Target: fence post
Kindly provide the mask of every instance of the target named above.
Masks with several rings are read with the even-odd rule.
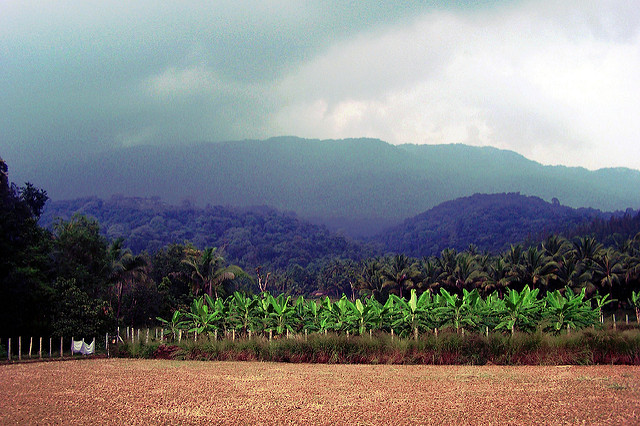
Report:
[[[49,358],[52,358],[52,337],[50,337],[49,346]]]
[[[60,358],[64,357],[63,356],[63,336],[61,336],[60,339]]]
[[[109,335],[107,332],[105,335],[105,348],[107,356],[108,359],[109,357]]]
[[[612,315],[613,319],[613,329],[615,330],[617,329],[616,318],[615,314]]]
[[[269,341],[273,340],[272,339],[272,329],[270,329],[269,332]]]
[[[625,322],[627,326],[629,323],[629,317],[627,313],[626,315]]]
[[[372,339],[372,329],[369,329],[369,337],[371,341]]]
[[[236,335],[235,331],[235,327],[233,330],[232,328],[232,341],[235,342],[235,333]]]
[[[71,342],[71,355],[73,358],[74,352],[74,338],[72,335]]]
[[[20,362],[21,358],[21,336],[18,336],[18,359]]]
[[[39,340],[39,358],[42,359],[42,337],[40,337]]]
[[[146,333],[146,339],[145,344],[147,344],[148,346],[149,342],[149,328],[147,328]]]
[[[182,337],[182,331],[180,328],[178,335],[178,341],[180,344]]]
[[[391,328],[391,339],[393,342],[394,338],[394,330],[395,329]]]
[[[8,359],[10,362],[11,358],[11,338],[8,338]]]
[[[137,331],[137,339],[139,343],[140,341],[140,328],[138,328]]]
[[[434,332],[436,340],[438,337],[438,328],[434,328]]]
[[[32,356],[32,348],[33,342],[33,338],[31,335],[30,339],[29,348],[29,358],[33,357]]]

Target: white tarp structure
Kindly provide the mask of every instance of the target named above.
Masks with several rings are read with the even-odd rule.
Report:
[[[86,355],[93,354],[95,351],[95,337],[90,344],[85,343],[84,338],[80,341],[76,341],[72,340],[72,345],[71,349],[72,353],[80,353]]]

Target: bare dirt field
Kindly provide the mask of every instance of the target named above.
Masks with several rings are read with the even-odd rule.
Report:
[[[212,362],[112,359],[0,365],[0,424],[79,424],[83,423],[114,424],[519,424],[640,424],[640,368],[629,366],[552,366],[548,367],[345,365],[291,364],[244,362]]]

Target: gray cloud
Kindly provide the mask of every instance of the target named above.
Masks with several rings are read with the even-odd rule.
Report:
[[[640,83],[636,75],[640,65],[640,18],[633,1],[458,2],[444,8],[440,2],[281,1],[151,2],[122,3],[89,1],[10,1],[0,2],[0,154],[12,164],[97,151],[120,145],[193,143],[197,141],[260,138],[284,134],[324,138],[372,136],[394,143],[468,143],[513,149],[539,161],[593,167],[621,165],[640,168],[637,144]]]

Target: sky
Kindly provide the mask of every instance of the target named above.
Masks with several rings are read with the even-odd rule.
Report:
[[[640,168],[640,9],[636,0],[434,1],[287,0],[139,1],[0,0],[0,154],[10,165],[41,162],[134,145],[186,145],[207,141],[258,139],[287,135],[321,139],[372,137],[391,143],[439,144],[460,143],[513,150],[543,164],[596,168],[619,167]]]

